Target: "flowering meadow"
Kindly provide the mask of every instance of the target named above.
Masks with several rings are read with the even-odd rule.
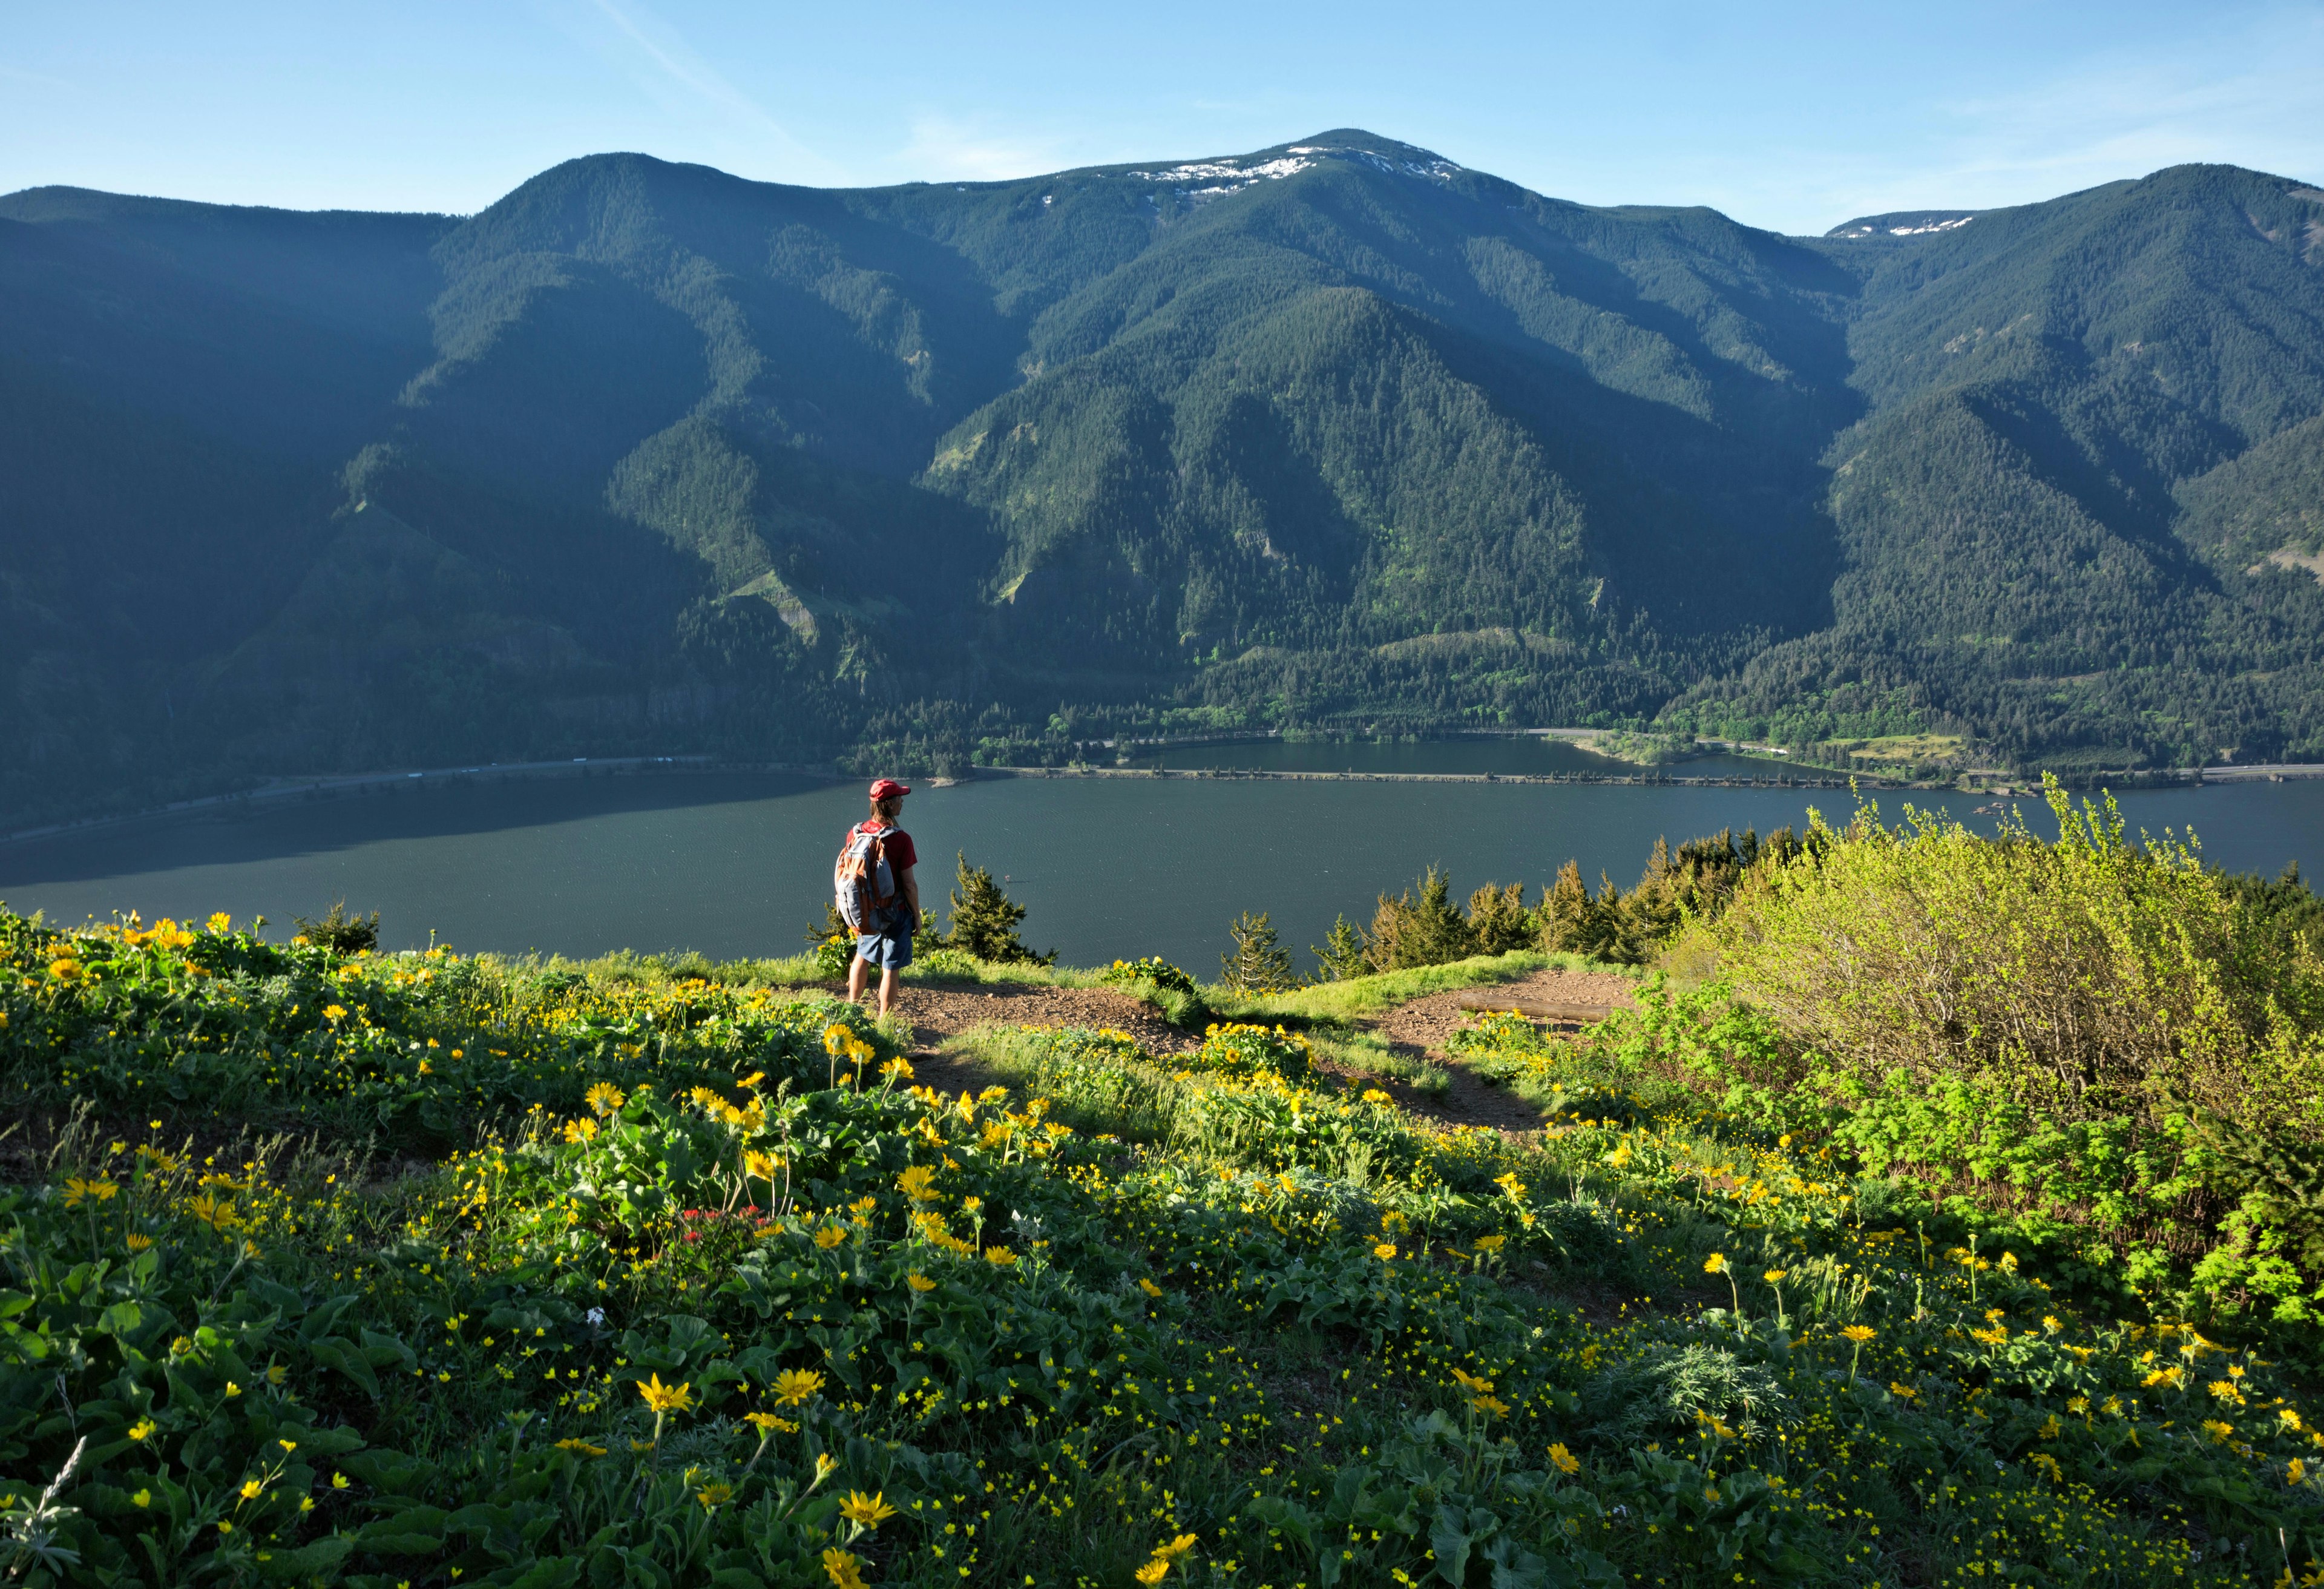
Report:
[[[1296,1030],[1219,1024],[1191,1055],[1154,1056],[1118,1031],[988,1030],[964,1046],[979,1086],[935,1089],[886,1030],[848,1005],[734,980],[278,946],[223,920],[57,929],[0,914],[0,1572],[24,1584],[689,1585],[1091,1585],[2137,1584],[2324,1582],[2324,1400],[2296,1353],[2084,1295],[1995,1227],[1934,1212],[1803,1141],[1621,1080],[1508,1016],[1480,1018],[1458,1046],[1547,1106],[1539,1134],[1443,1129],[1318,1066]]]

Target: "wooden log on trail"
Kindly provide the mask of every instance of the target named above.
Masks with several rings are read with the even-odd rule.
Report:
[[[1458,996],[1457,1006],[1461,1010],[1496,1012],[1514,1012],[1531,1020],[1575,1024],[1591,1023],[1609,1017],[1614,1007],[1609,1004],[1550,1001],[1514,997],[1487,989],[1466,992]]]

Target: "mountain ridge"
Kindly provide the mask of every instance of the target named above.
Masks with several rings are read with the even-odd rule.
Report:
[[[2190,165],[2000,211],[1895,211],[1792,238],[1693,207],[1573,205],[1353,128],[1236,155],[1091,167],[1005,181],[807,189],[620,152],[560,162],[469,217],[263,210],[36,188],[0,199],[0,401],[41,418],[9,458],[23,507],[0,542],[0,726],[37,750],[0,772],[0,807],[22,813],[160,776],[209,785],[264,770],[643,746],[943,765],[1063,755],[1075,741],[1160,727],[1433,728],[1597,721],[1791,741],[1941,730],[2003,764],[2123,768],[2324,751],[2315,582],[2260,541],[2308,544],[2309,425],[2324,412],[2324,202],[2291,178]],[[128,568],[181,568],[208,616],[176,611]],[[373,510],[419,539],[346,536]]]

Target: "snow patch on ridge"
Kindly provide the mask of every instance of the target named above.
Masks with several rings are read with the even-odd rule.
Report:
[[[1837,238],[1861,238],[1885,235],[1902,237],[1947,232],[1965,226],[1977,217],[1971,214],[1909,225],[1883,226],[1874,223],[1866,223],[1838,228],[1826,235]]]
[[[1443,180],[1459,172],[1462,168],[1442,159],[1398,162],[1370,151],[1323,146],[1294,146],[1275,159],[1249,162],[1238,158],[1191,162],[1160,170],[1130,171],[1128,176],[1172,188],[1189,201],[1204,201],[1231,194],[1262,180],[1279,180],[1311,169],[1331,157],[1359,160],[1390,173]]]

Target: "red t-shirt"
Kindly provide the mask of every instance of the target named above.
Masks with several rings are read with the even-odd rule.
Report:
[[[885,827],[870,819],[855,827],[853,832],[869,836],[886,835],[884,852],[892,870],[898,873],[917,864],[916,850],[908,835],[899,827]]]

